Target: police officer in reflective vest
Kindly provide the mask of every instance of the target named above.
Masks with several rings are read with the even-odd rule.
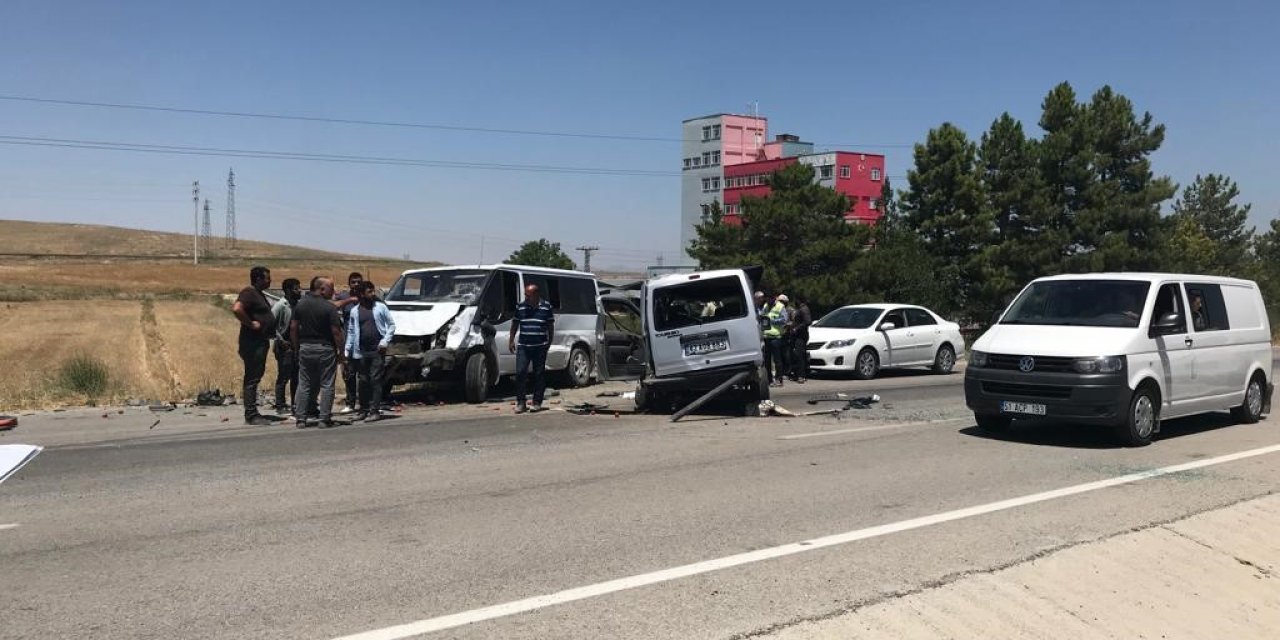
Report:
[[[764,346],[765,366],[770,386],[782,387],[785,375],[782,346],[783,329],[787,322],[787,311],[784,303],[776,300],[771,302],[767,301],[763,292],[757,291],[754,296],[760,321]]]

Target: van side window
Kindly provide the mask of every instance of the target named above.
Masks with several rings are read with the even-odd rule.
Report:
[[[521,296],[519,278],[518,274],[507,271],[499,271],[492,279],[483,294],[483,299],[481,305],[481,312],[487,316],[492,323],[499,324],[507,321],[512,317],[516,305]]]
[[[597,311],[597,293],[594,279],[566,277],[560,280],[560,312],[568,314],[578,314],[595,315]]]
[[[556,312],[560,312],[562,300],[561,295],[561,281],[559,277],[540,274],[523,273],[524,286],[537,285],[542,299],[548,301]]]
[[[1198,332],[1230,330],[1230,324],[1223,295],[1220,286],[1215,284],[1187,284],[1185,287],[1190,309],[1190,313],[1193,329]]]
[[[1186,315],[1184,311],[1182,299],[1179,288],[1176,284],[1164,284],[1158,291],[1152,318],[1153,323],[1158,322],[1161,317],[1173,313],[1181,316],[1181,323],[1173,333],[1186,333]]]

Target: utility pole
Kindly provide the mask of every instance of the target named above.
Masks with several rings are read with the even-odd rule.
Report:
[[[582,251],[584,256],[583,265],[583,271],[587,272],[591,272],[591,254],[594,252],[599,250],[599,246],[589,245],[591,246],[585,245],[576,247],[576,250]]]
[[[227,181],[227,187],[228,191],[227,196],[226,221],[226,243],[229,248],[235,248],[237,235],[236,224],[235,195],[234,169],[231,169]]]
[[[194,217],[193,240],[193,265],[199,265],[199,243],[200,221],[199,196],[199,180],[193,182],[192,192],[193,196]]]
[[[207,258],[210,250],[211,229],[210,208],[210,202],[206,198],[204,202],[201,230],[201,250]]]

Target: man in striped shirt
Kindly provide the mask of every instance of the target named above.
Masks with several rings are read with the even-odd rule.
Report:
[[[531,284],[525,287],[525,300],[517,305],[509,337],[509,350],[517,355],[516,372],[517,400],[516,414],[529,411],[526,401],[526,386],[528,369],[532,368],[533,386],[533,412],[541,411],[545,393],[545,367],[548,350],[554,333],[554,313],[552,305],[540,297],[540,291],[536,285]]]

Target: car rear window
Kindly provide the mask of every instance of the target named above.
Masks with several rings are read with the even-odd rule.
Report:
[[[661,331],[747,317],[749,308],[741,279],[731,276],[722,276],[659,288],[655,291],[653,304],[654,328]]]

